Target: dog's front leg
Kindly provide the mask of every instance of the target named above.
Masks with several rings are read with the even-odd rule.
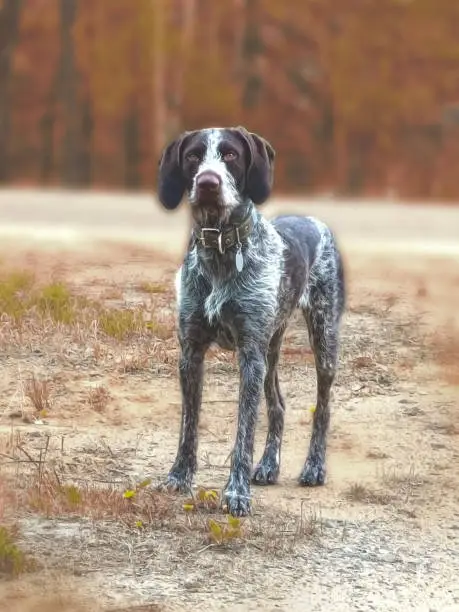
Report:
[[[203,377],[203,363],[208,344],[202,344],[182,339],[181,346],[181,352],[179,364],[179,370],[182,400],[182,413],[179,446],[176,458],[167,478],[166,486],[170,489],[186,492],[190,489],[197,466],[198,426],[199,415],[202,399]]]
[[[230,476],[224,494],[228,512],[234,516],[244,516],[249,514],[251,508],[250,499],[250,484],[253,460],[255,429],[260,401],[263,390],[266,368],[266,351],[256,344],[246,345],[239,347],[240,387],[238,425],[235,445],[233,449]]]

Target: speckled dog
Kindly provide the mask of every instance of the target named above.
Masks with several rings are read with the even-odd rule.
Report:
[[[311,486],[324,484],[327,435],[330,420],[329,397],[336,370],[340,321],[344,308],[345,296],[342,260],[332,233],[326,225],[312,217],[282,216],[270,221],[263,218],[255,207],[266,201],[271,191],[275,152],[267,141],[242,127],[205,129],[185,133],[165,148],[159,164],[159,199],[166,209],[176,209],[186,192],[189,201],[193,228],[188,251],[177,277],[177,294],[179,313],[179,338],[181,349],[179,369],[182,394],[182,417],[178,452],[165,485],[171,489],[186,490],[190,487],[197,467],[198,423],[203,388],[203,362],[207,350],[212,343],[237,351],[240,373],[239,409],[237,434],[232,456],[230,474],[224,494],[228,510],[233,516],[244,516],[250,512],[250,481],[259,485],[274,484],[278,479],[284,420],[285,404],[280,390],[277,370],[281,345],[288,320],[296,308],[300,308],[306,321],[317,371],[317,398],[309,450],[299,481],[303,485]],[[258,410],[263,391],[266,397],[269,425],[265,449],[262,458],[253,470],[254,437]]]

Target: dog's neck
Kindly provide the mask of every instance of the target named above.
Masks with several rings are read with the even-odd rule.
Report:
[[[248,239],[257,228],[259,216],[253,203],[249,201],[242,204],[233,210],[227,222],[215,220],[213,225],[205,225],[194,223],[190,248],[195,247],[197,256],[209,276],[223,280],[238,276],[242,271],[249,243]]]
[[[217,249],[221,255],[232,247],[237,245],[240,246],[244,243],[252,232],[257,222],[257,212],[254,205],[251,201],[246,201],[233,209],[230,213],[227,218],[207,216],[205,222],[194,221],[192,230],[192,234],[195,238],[198,245],[208,249]]]

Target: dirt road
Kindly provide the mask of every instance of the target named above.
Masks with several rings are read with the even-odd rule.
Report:
[[[208,516],[224,521],[220,514],[187,515],[180,500],[167,515],[154,514],[141,526],[97,510],[95,483],[122,491],[149,476],[155,480],[165,475],[176,450],[180,409],[174,330],[173,276],[186,242],[188,223],[185,205],[176,215],[162,212],[150,196],[105,195],[0,191],[0,258],[3,274],[15,268],[32,270],[39,282],[62,281],[77,295],[92,299],[110,308],[139,308],[149,316],[151,335],[139,334],[136,341],[108,338],[101,333],[101,321],[67,326],[36,323],[17,329],[5,318],[0,337],[0,453],[15,460],[3,469],[9,487],[35,486],[36,470],[24,461],[24,451],[33,458],[46,456],[45,468],[90,497],[68,513],[51,496],[46,505],[22,501],[14,506],[22,546],[41,561],[43,568],[18,582],[0,584],[0,610],[33,612],[31,593],[51,612],[49,590],[65,591],[74,603],[56,605],[56,610],[180,610],[184,609],[329,611],[459,610],[459,402],[458,398],[459,208],[408,206],[386,203],[276,200],[265,208],[267,216],[297,211],[318,216],[334,228],[344,251],[348,274],[349,305],[343,326],[341,366],[334,392],[326,487],[309,491],[295,484],[307,450],[315,385],[314,369],[301,319],[293,321],[284,348],[280,377],[288,406],[280,483],[272,488],[254,488],[254,516],[243,523],[244,536],[219,546],[208,544]],[[238,375],[233,356],[216,351],[209,359],[200,431],[198,484],[220,491],[228,474],[227,460],[234,435]],[[24,391],[31,375],[51,382],[50,408],[38,419]],[[255,452],[259,456],[266,433],[265,407],[261,408]]]
[[[164,212],[149,194],[134,197],[121,194],[72,193],[56,191],[37,192],[25,190],[0,190],[0,235],[6,239],[22,237],[35,241],[49,241],[53,244],[97,240],[133,241],[138,244],[160,246],[173,254],[179,251],[187,233],[188,217],[185,204],[175,213]],[[333,226],[348,249],[364,249],[385,254],[389,249],[411,253],[421,252],[459,256],[458,230],[459,226],[459,207],[447,207],[439,205],[429,207],[368,200],[360,201],[335,201],[327,199],[294,200],[274,199],[263,208],[267,216],[297,211],[319,217]]]

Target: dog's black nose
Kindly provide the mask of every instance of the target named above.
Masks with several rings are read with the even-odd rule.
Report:
[[[221,184],[221,180],[218,174],[214,172],[210,171],[205,171],[196,178],[196,184],[199,189],[210,191],[218,191]]]

